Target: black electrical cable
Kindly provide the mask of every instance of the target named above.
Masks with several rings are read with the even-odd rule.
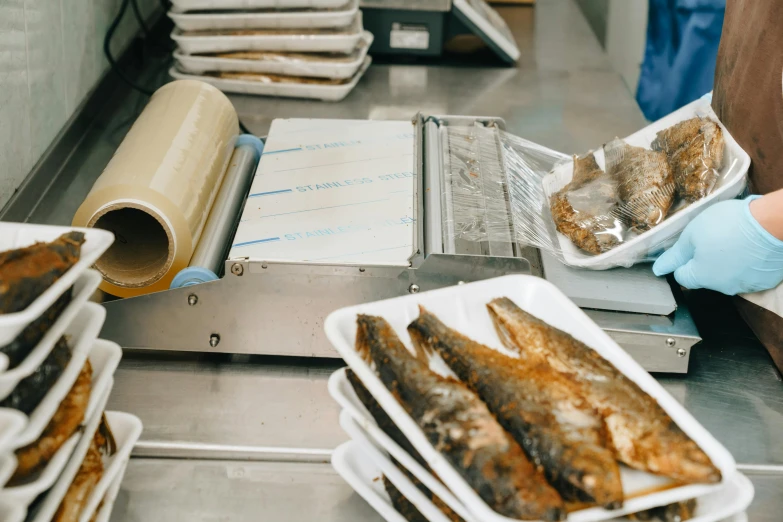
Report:
[[[131,4],[134,14],[139,25],[145,37],[149,38],[150,32],[146,25],[145,21],[137,0],[131,0]]]
[[[119,10],[115,18],[110,25],[105,35],[103,47],[104,53],[112,69],[120,78],[125,83],[133,89],[147,96],[152,96],[153,91],[137,84],[127,76],[121,69],[112,55],[110,46],[112,38],[123,18],[128,7],[131,2],[138,22],[145,34],[149,36],[149,31],[144,23],[142,15],[136,0],[122,0]],[[248,134],[252,134],[246,126],[239,120],[237,121],[242,132]],[[169,8],[167,0],[161,0],[161,6],[165,9]]]
[[[122,0],[118,14],[112,22],[107,31],[105,36],[103,45],[104,53],[113,71],[130,87],[148,96],[152,95],[153,91],[137,84],[125,75],[116,62],[111,53],[110,45],[112,38],[127,10],[130,0]]]

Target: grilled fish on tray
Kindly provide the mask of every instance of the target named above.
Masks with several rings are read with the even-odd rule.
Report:
[[[647,230],[663,221],[673,203],[675,191],[674,177],[665,153],[632,146],[619,139],[615,139],[604,146],[607,173],[617,180],[622,203],[621,210],[634,229],[641,231]]]
[[[718,170],[723,166],[724,146],[723,134],[719,125],[710,119],[697,117],[681,122],[658,133],[652,144],[652,149],[666,153],[673,173],[678,195],[688,201],[692,202],[707,196],[715,186],[718,176]]]
[[[521,309],[506,297],[489,302],[488,307],[500,339],[507,348],[520,354],[522,365],[545,364],[565,375],[579,386],[586,401],[603,417],[616,458],[630,467],[668,477],[683,483],[718,483],[722,475],[706,454],[685,434],[656,401],[592,349],[566,333],[555,328]]]
[[[434,476],[437,476],[429,467],[426,462],[385,412],[350,368],[347,372],[347,377],[358,398],[373,417],[378,427],[424,468]],[[390,456],[393,463],[416,487],[440,509],[447,518],[453,522],[463,522],[463,519],[447,506],[438,496],[433,493],[406,468]],[[420,520],[415,516],[422,516],[414,506],[398,492],[391,483],[384,477],[385,488],[390,497],[395,508],[409,521]]]
[[[415,345],[421,350],[439,353],[448,366],[484,401],[501,424],[514,438],[537,465],[542,467],[548,480],[567,501],[585,502],[611,508],[619,508],[624,500],[619,468],[612,453],[607,447],[606,435],[602,418],[580,395],[580,386],[545,364],[523,365],[517,360],[476,342],[447,327],[436,317],[421,307],[419,318],[411,323],[408,330]]]
[[[38,243],[28,247],[0,253],[0,314],[13,313],[23,310],[28,306],[78,261],[85,236],[80,232],[71,232],[61,236],[51,243]],[[69,289],[39,317],[31,323],[9,344],[0,348],[9,358],[9,368],[14,368],[20,364],[38,343],[69,303],[73,289]]]
[[[92,367],[87,360],[72,388],[60,404],[49,423],[39,438],[34,442],[15,451],[18,462],[17,468],[9,483],[11,486],[22,484],[34,479],[36,474],[43,469],[62,446],[78,429],[83,422],[92,387]]]
[[[627,228],[621,219],[618,209],[620,203],[617,180],[601,170],[596,161],[594,155],[591,153],[581,158],[573,156],[574,168],[572,181],[551,197],[550,210],[558,231],[565,235],[579,248],[593,254],[600,254],[609,250],[621,243]]]
[[[479,398],[464,385],[452,379],[445,378],[431,371],[422,354],[412,355],[399,339],[388,323],[383,318],[359,315],[355,349],[368,361],[374,364],[380,379],[420,427],[429,441],[451,464],[489,506],[502,515],[518,519],[555,521],[564,519],[566,514],[563,500],[525,456],[521,448],[503,429]]]
[[[44,398],[50,389],[63,373],[71,358],[71,350],[63,336],[59,340],[46,358],[34,372],[20,381],[8,397],[0,401],[0,407],[6,407],[16,409],[28,415],[32,413]]]

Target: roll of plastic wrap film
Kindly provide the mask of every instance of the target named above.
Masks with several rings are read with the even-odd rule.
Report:
[[[216,88],[202,82],[186,80],[169,83],[157,91],[134,124],[74,217],[72,225],[107,229],[115,233],[116,241],[95,265],[104,277],[101,289],[112,295],[130,297],[167,289],[173,277],[188,264],[199,239],[222,180],[239,132],[237,116],[229,99]]]

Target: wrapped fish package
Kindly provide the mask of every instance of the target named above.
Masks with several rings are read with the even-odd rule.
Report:
[[[745,190],[750,159],[719,120],[706,99],[700,99],[623,139],[616,138],[583,155],[570,157],[496,128],[480,125],[448,128],[443,177],[444,207],[444,246],[461,241],[486,242],[507,242],[539,248],[572,267],[600,270],[652,261],[675,242],[687,224],[710,205],[739,196]]]

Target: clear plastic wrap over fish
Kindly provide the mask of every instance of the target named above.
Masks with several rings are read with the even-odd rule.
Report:
[[[745,188],[750,159],[719,121],[706,100],[699,100],[624,139],[615,138],[594,151],[570,157],[491,126],[479,125],[445,128],[443,173],[444,245],[454,244],[456,240],[484,242],[503,241],[540,248],[571,266],[600,270],[652,261],[674,242],[690,220],[711,204],[739,196]]]

